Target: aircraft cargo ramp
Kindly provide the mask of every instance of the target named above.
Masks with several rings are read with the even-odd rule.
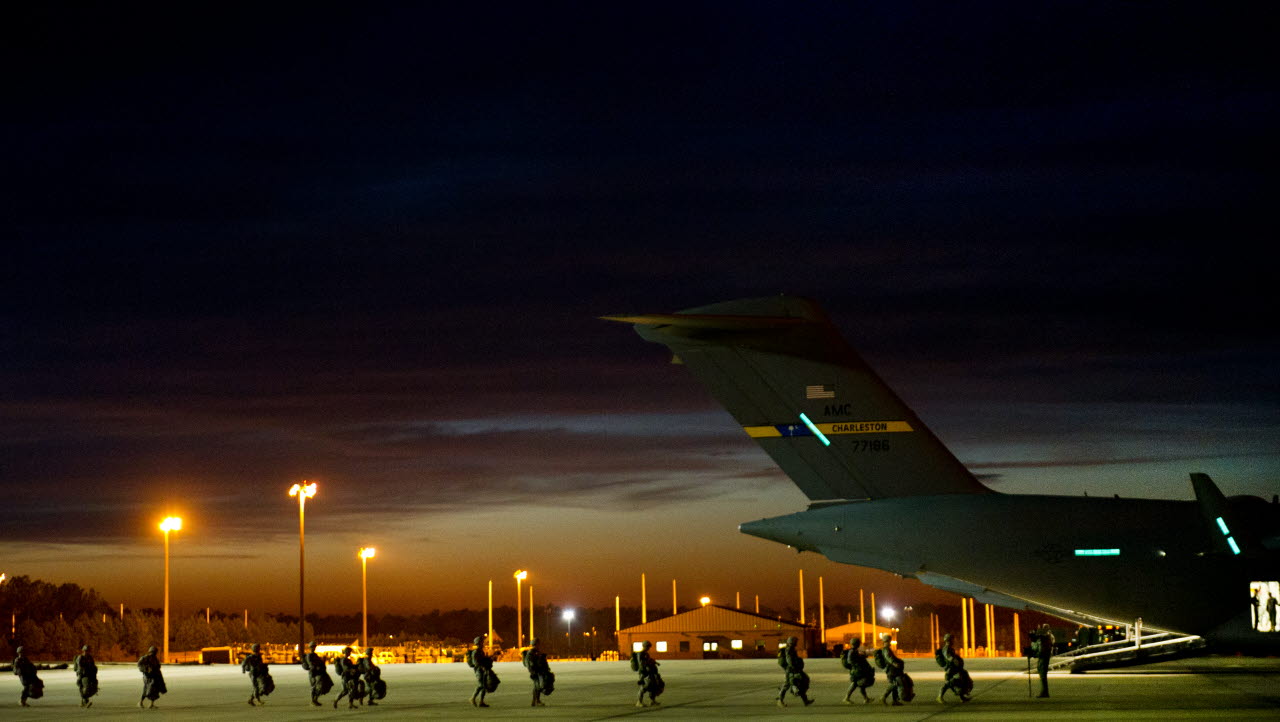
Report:
[[[1087,671],[1145,664],[1183,658],[1200,654],[1206,646],[1205,640],[1198,636],[1169,633],[1158,633],[1149,635],[1141,635],[1135,638],[1087,646],[1069,653],[1054,656],[1050,663],[1050,670],[1069,669],[1071,673],[1082,673]]]

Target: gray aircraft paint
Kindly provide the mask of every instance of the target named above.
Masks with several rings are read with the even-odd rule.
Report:
[[[1255,632],[1249,625],[1249,581],[1280,578],[1280,508],[1253,497],[1225,498],[1205,474],[1192,475],[1196,501],[1183,501],[997,494],[983,486],[847,344],[814,301],[782,296],[725,302],[668,314],[609,316],[605,319],[634,324],[642,338],[668,347],[813,502],[806,511],[744,523],[741,532],[821,554],[834,561],[885,570],[942,589],[1012,608],[1037,609],[1085,622],[1127,623],[1141,617],[1148,628],[1197,634],[1216,640],[1271,646],[1280,645],[1280,634]]]

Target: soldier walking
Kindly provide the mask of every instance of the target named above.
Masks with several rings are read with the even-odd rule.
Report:
[[[156,657],[158,649],[154,646],[150,646],[147,653],[139,659],[137,666],[144,679],[144,685],[142,695],[139,702],[139,707],[144,707],[144,702],[150,699],[150,707],[155,708],[155,703],[160,696],[167,693],[167,688],[161,670],[161,661]]]
[[[242,674],[247,673],[251,676],[252,692],[248,700],[249,706],[265,705],[264,697],[270,694],[274,689],[274,683],[269,673],[269,666],[264,660],[260,650],[260,644],[254,643],[251,647],[252,652],[242,661]]]
[[[386,684],[381,678],[380,668],[373,661],[373,648],[366,648],[363,657],[357,662],[357,670],[363,678],[365,684],[366,704],[370,706],[377,706],[377,700],[385,698],[386,694]]]
[[[645,707],[644,698],[647,693],[650,697],[650,705],[655,706],[660,704],[656,698],[665,690],[665,683],[658,670],[659,662],[653,659],[648,650],[652,647],[651,642],[646,640],[642,644],[642,650],[632,655],[631,665],[633,670],[638,672],[640,690],[636,704],[637,707]]]
[[[24,655],[24,647],[18,646],[15,651],[16,655],[12,665],[13,674],[19,677],[22,687],[20,705],[29,708],[28,699],[37,699],[43,696],[43,681],[39,679],[35,665]]]
[[[892,635],[884,632],[881,636],[881,648],[877,650],[875,655],[876,665],[881,669],[885,671],[888,688],[882,697],[882,703],[894,706],[901,706],[904,701],[910,701],[914,696],[913,685],[909,676],[905,673],[904,662],[898,658],[892,649]]]
[[[799,656],[797,647],[798,637],[791,636],[784,647],[778,652],[778,663],[786,673],[783,684],[779,691],[776,704],[780,707],[786,707],[785,698],[788,691],[799,697],[806,707],[814,702],[806,696],[810,680],[804,669],[804,660]]]
[[[964,668],[964,662],[962,657],[952,646],[953,634],[948,633],[943,636],[943,646],[935,651],[935,659],[937,663],[944,671],[944,682],[937,697],[937,702],[943,703],[946,692],[951,689],[962,702],[970,701],[969,695],[973,686],[970,675]]]
[[[855,690],[859,691],[863,699],[863,703],[869,703],[873,700],[868,696],[866,690],[874,684],[875,672],[871,664],[867,661],[866,656],[860,648],[860,642],[851,642],[851,646],[842,657],[842,666],[849,671],[850,685],[843,702],[847,704],[852,704],[851,697]]]
[[[328,673],[326,662],[317,652],[318,643],[313,641],[310,645],[310,652],[303,657],[302,667],[308,671],[311,694],[311,705],[316,706],[322,706],[318,698],[332,691],[333,681]]]
[[[357,702],[362,702],[364,696],[363,685],[357,665],[350,660],[350,656],[354,650],[349,646],[343,648],[342,655],[335,659],[334,668],[341,678],[343,689],[333,703],[335,710],[342,698],[347,696],[349,709],[354,708]]]
[[[83,645],[80,654],[73,659],[73,669],[76,676],[77,685],[81,698],[80,707],[92,707],[91,697],[98,693],[97,667],[89,645]]]
[[[468,653],[467,660],[469,666],[473,669],[477,682],[477,687],[471,699],[473,706],[485,708],[489,706],[485,701],[486,694],[495,691],[498,685],[498,679],[493,670],[493,658],[486,653],[484,649],[485,637],[479,636],[474,639],[475,648]]]
[[[531,640],[530,647],[522,653],[522,663],[528,672],[533,685],[531,706],[545,706],[540,697],[553,693],[555,675],[550,671],[546,654],[539,649],[539,641],[536,637]]]

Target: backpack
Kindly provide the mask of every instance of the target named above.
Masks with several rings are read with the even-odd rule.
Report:
[[[630,664],[632,671],[636,672],[640,672],[640,657],[639,653],[636,653],[631,656]]]
[[[850,649],[845,652],[841,657],[841,664],[845,670],[852,670],[854,666],[852,658],[855,653],[854,650]]]
[[[469,650],[466,654],[465,658],[467,663],[470,668],[475,669],[476,665],[474,659],[474,655],[477,650]]]
[[[935,659],[939,667],[945,668],[947,665],[944,653],[942,648],[940,648],[935,651]]]

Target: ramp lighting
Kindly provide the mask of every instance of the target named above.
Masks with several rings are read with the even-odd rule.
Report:
[[[700,598],[700,604],[704,607],[708,605],[711,601],[710,597],[704,596]]]
[[[894,618],[895,614],[895,610],[890,607],[886,607],[881,610],[881,614],[882,618],[886,621],[890,621]]]
[[[1120,549],[1114,548],[1108,549],[1074,549],[1074,555],[1078,557],[1115,556],[1120,556]]]
[[[824,446],[830,446],[830,441],[807,416],[806,414],[801,413],[799,417],[802,421],[817,438],[822,442]]]

